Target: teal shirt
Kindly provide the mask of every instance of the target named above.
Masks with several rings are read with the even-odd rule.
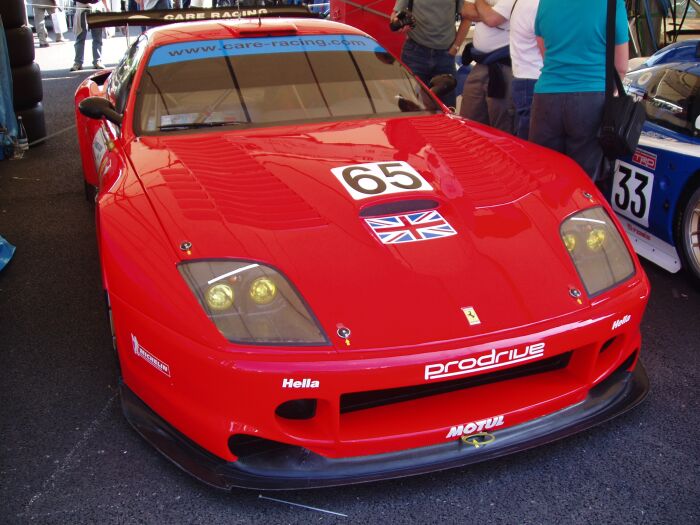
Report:
[[[535,22],[535,35],[543,38],[545,47],[544,63],[541,75],[535,86],[536,93],[605,92],[605,48],[607,0],[540,0]],[[617,0],[615,39],[615,45],[628,42],[629,37],[626,8],[623,0]]]

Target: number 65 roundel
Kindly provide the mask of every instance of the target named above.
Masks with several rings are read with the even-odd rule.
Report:
[[[429,191],[434,188],[412,167],[408,163],[401,161],[389,161],[391,162],[368,163],[344,166],[330,169],[332,173],[355,200],[360,200],[374,196],[411,191]]]

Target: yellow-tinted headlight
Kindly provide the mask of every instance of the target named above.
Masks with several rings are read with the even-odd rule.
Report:
[[[568,233],[569,234],[564,234],[562,237],[563,243],[564,241],[565,246],[569,253],[573,252],[576,246],[576,236],[572,234]]]
[[[606,234],[604,230],[599,228],[593,228],[589,233],[587,238],[586,243],[588,247],[591,251],[600,251],[605,243],[606,238]]]
[[[250,287],[250,291],[249,291],[251,299],[257,304],[263,305],[268,304],[275,298],[277,291],[277,287],[272,280],[266,277],[261,277],[254,280]]]
[[[215,311],[221,311],[230,308],[234,302],[234,292],[232,287],[226,284],[220,283],[221,284],[216,284],[208,288],[206,292],[206,301],[208,306]]]

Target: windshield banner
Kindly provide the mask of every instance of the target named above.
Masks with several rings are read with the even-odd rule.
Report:
[[[216,58],[230,56],[279,53],[331,51],[353,51],[386,52],[376,41],[369,38],[357,35],[312,35],[310,36],[294,36],[216,40],[202,41],[171,44],[157,48],[153,53],[149,62],[149,67],[198,59]]]

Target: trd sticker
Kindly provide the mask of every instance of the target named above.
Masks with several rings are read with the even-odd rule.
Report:
[[[144,360],[160,372],[169,377],[171,377],[169,365],[168,365],[157,358],[140,345],[136,337],[131,333],[132,346],[134,354]]]
[[[635,163],[643,167],[653,171],[655,170],[657,163],[657,155],[646,151],[641,149],[636,149],[631,160]]]
[[[429,240],[456,235],[457,233],[447,221],[435,210],[424,212],[418,212],[404,215],[365,219],[367,224],[383,244],[395,244],[415,242]]]
[[[646,227],[649,227],[649,215],[654,179],[653,173],[623,161],[617,160],[615,168],[611,201],[612,207],[618,213]]]
[[[432,191],[432,187],[416,170],[407,163],[402,161],[395,161],[391,162],[369,163],[337,167],[330,170],[355,201],[375,196],[412,191]]]

